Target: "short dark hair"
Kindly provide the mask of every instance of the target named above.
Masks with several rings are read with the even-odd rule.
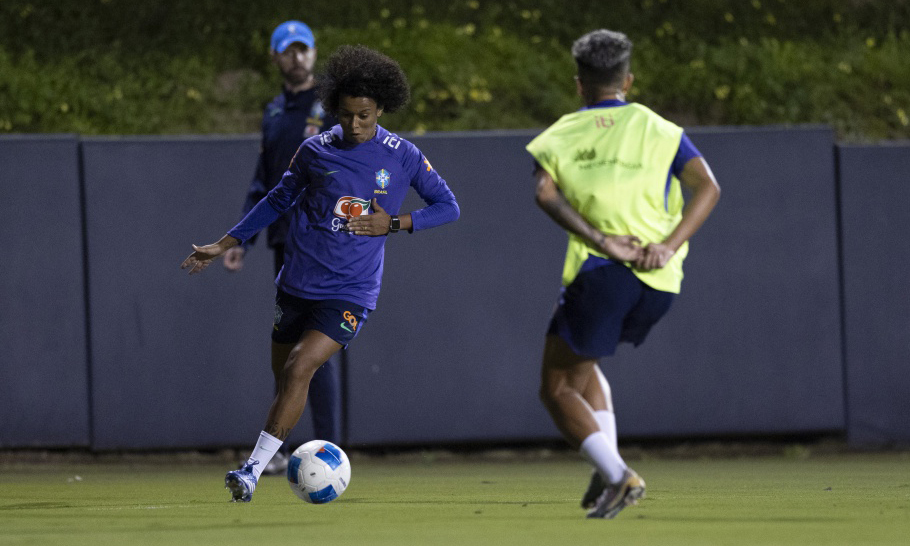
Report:
[[[346,45],[338,48],[328,59],[323,74],[318,78],[317,93],[325,109],[333,114],[337,114],[341,95],[372,98],[383,111],[391,113],[403,107],[410,100],[410,91],[406,76],[396,61],[381,53],[361,45],[352,46]]]
[[[583,35],[574,42],[571,51],[578,67],[578,75],[583,84],[602,86],[622,84],[622,78],[629,72],[631,54],[633,43],[624,33],[603,29],[599,29]]]

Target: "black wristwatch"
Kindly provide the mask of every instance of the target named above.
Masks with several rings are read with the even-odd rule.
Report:
[[[400,229],[400,220],[398,216],[390,216],[390,224],[389,233],[397,233]]]

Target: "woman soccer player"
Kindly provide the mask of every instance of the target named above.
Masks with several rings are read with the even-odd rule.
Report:
[[[280,183],[217,243],[194,247],[194,252],[181,264],[191,275],[202,271],[217,257],[245,241],[293,207],[293,218],[286,242],[285,263],[278,276],[271,365],[278,380],[278,391],[252,454],[241,469],[228,472],[224,481],[234,501],[250,502],[260,474],[296,424],[304,409],[310,380],[319,366],[356,336],[376,304],[382,277],[385,236],[403,229],[412,232],[456,221],[460,210],[449,187],[415,146],[378,125],[378,118],[385,112],[396,112],[409,100],[409,88],[404,74],[395,60],[363,46],[343,46],[329,58],[324,75],[317,84],[322,105],[340,121],[333,129],[303,141]],[[409,187],[413,187],[428,206],[407,214],[397,215]]]
[[[541,208],[570,235],[563,275],[564,290],[545,340],[540,397],[565,438],[593,464],[595,471],[581,506],[589,508],[588,517],[610,519],[645,495],[645,482],[620,458],[616,441],[616,428],[609,385],[597,365],[597,359],[612,355],[621,340],[640,346],[652,326],[666,313],[682,281],[682,265],[689,239],[708,217],[719,197],[719,188],[705,161],[680,128],[642,105],[624,102],[633,79],[630,69],[631,41],[622,33],[598,29],[579,38],[571,49],[577,65],[576,89],[586,104],[582,110],[562,117],[526,147],[536,160],[537,201]],[[691,198],[683,209],[681,185],[691,191]]]

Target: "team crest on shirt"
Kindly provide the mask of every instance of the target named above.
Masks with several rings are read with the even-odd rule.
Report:
[[[378,190],[374,190],[374,194],[387,194],[386,188],[390,185],[391,179],[391,173],[385,169],[380,169],[382,170],[376,172],[376,183],[380,189]]]

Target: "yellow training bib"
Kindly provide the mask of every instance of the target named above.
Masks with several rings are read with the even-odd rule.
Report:
[[[527,145],[527,149],[551,176],[571,206],[601,232],[612,235],[634,235],[640,238],[643,245],[663,242],[681,220],[683,201],[679,180],[674,176],[667,177],[680,144],[683,129],[643,106],[635,103],[614,107],[596,107],[565,115]],[[648,271],[632,271],[646,284],[657,290],[679,293],[683,276],[682,263],[688,251],[688,243],[684,243],[664,268]],[[570,233],[562,283],[567,286],[575,279],[582,265],[589,255],[608,257],[588,245],[580,238]]]

